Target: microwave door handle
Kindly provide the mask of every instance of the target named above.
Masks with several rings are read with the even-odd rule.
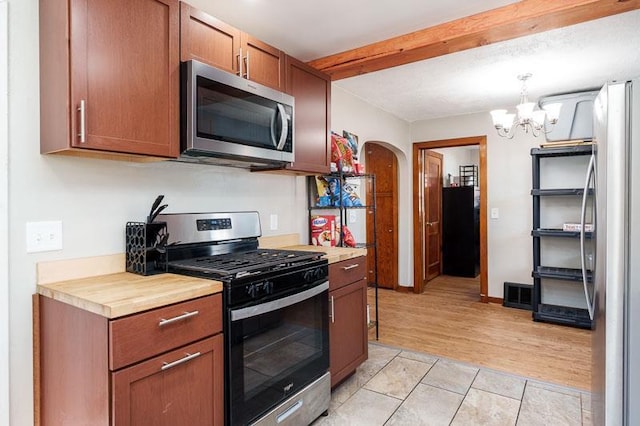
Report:
[[[279,109],[276,109],[276,110],[271,118],[270,129],[270,131],[271,141],[274,147],[278,147],[278,140],[276,137],[275,130],[276,122],[278,114]],[[280,106],[279,103],[278,106]]]
[[[281,132],[279,140],[276,148],[278,151],[282,151],[286,142],[287,136],[289,131],[288,116],[284,108],[281,104],[277,104],[277,106],[281,120]]]
[[[587,272],[585,256],[585,236],[586,214],[586,205],[589,188],[589,184],[595,171],[595,156],[592,154],[588,167],[583,194],[581,212],[580,243],[582,277],[584,292],[590,319],[593,320],[594,310],[594,302],[589,298]]]

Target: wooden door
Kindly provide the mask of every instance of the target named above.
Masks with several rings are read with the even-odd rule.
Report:
[[[431,151],[425,151],[425,202],[424,207],[426,223],[425,222],[424,233],[426,252],[425,262],[426,268],[426,282],[438,276],[441,270],[441,237],[442,193],[442,155]]]
[[[356,282],[343,287],[330,293],[331,310],[332,316],[330,326],[330,360],[331,386],[334,386],[354,371],[356,367],[367,359],[368,351],[367,347],[368,343],[366,316],[367,297],[365,279]]]
[[[182,62],[194,59],[231,73],[238,72],[240,41],[240,31],[233,27],[181,1],[180,12],[181,16],[180,31],[180,55]]]
[[[70,37],[71,49],[71,84],[72,146],[110,151],[176,157],[179,153],[179,4],[177,0],[140,0],[133,2],[126,0],[98,1],[72,0]]]
[[[286,61],[287,77],[286,92],[295,97],[295,162],[288,166],[289,170],[319,174],[327,174],[330,170],[330,145],[329,141],[330,127],[330,108],[331,82],[329,77],[294,58],[287,56]]]
[[[139,425],[170,426],[182,424],[191,426],[224,425],[223,336],[219,334],[212,337],[170,352],[113,373],[112,378],[113,394],[113,423],[120,426]]]
[[[245,33],[241,33],[242,61],[241,65],[243,77],[274,89],[284,91],[285,89],[285,56],[283,52]]]
[[[377,282],[379,287],[393,289],[398,287],[398,231],[397,172],[397,158],[392,151],[379,144],[369,142],[364,145],[365,165],[368,173],[375,175],[376,220],[375,233],[377,256]],[[372,253],[368,253],[368,283],[374,283],[375,259]],[[368,209],[367,220],[367,241],[373,241],[373,212]],[[370,197],[369,190],[366,197]]]

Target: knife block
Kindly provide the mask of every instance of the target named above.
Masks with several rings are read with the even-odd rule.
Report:
[[[167,232],[166,222],[156,222],[152,223],[136,222],[127,222],[125,234],[126,246],[126,271],[142,275],[152,275],[167,272],[166,253],[162,252],[158,244]]]

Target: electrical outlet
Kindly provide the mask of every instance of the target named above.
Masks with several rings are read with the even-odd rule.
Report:
[[[357,219],[356,211],[352,210],[349,210],[349,223],[354,223],[358,220]]]
[[[499,209],[497,208],[492,208],[490,213],[491,219],[499,219]]]
[[[26,252],[29,253],[62,250],[62,221],[43,221],[39,222],[26,222]]]
[[[271,214],[270,217],[270,230],[277,230],[278,228],[278,215],[276,214]]]

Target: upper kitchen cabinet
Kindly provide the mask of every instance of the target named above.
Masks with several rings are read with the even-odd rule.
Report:
[[[295,140],[295,162],[286,168],[291,171],[310,174],[326,174],[330,172],[330,111],[331,81],[329,76],[292,57],[286,56],[287,81],[286,92],[295,97]]]
[[[193,59],[224,70],[231,73],[237,73],[240,58],[239,54],[240,44],[240,31],[233,27],[185,3],[180,3],[180,41],[181,61],[187,61]]]
[[[185,3],[181,3],[181,61],[187,61],[193,59],[241,76],[250,80],[277,90],[284,90],[285,61],[283,52]]]
[[[40,0],[40,27],[41,152],[105,157],[105,153],[115,153],[119,156],[134,154],[162,157],[177,157],[179,153],[179,6],[178,0],[113,0],[107,1],[85,0]]]

